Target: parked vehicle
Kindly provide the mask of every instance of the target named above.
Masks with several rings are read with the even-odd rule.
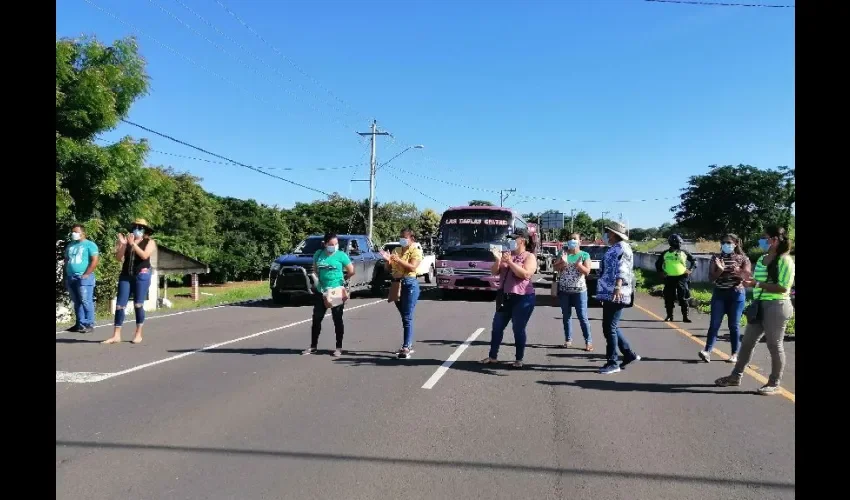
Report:
[[[430,245],[423,245],[418,242],[413,243],[423,249],[423,258],[417,270],[417,277],[422,278],[423,276],[427,284],[435,282],[436,257],[430,249]],[[391,281],[391,274],[383,265],[377,270],[384,287],[388,287]],[[401,245],[397,242],[390,242],[383,245],[383,250],[390,253]]]
[[[283,304],[296,297],[307,297],[316,292],[316,276],[313,267],[313,257],[316,251],[324,248],[323,235],[313,235],[300,242],[291,253],[280,256],[271,265],[269,282],[273,303]],[[355,270],[355,275],[348,284],[349,290],[353,292],[369,289],[374,293],[380,293],[382,286],[378,272],[383,266],[380,254],[366,235],[338,235],[339,251],[343,251],[349,255]]]

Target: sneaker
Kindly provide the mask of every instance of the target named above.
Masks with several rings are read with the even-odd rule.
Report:
[[[704,362],[709,363],[711,360],[711,355],[710,351],[704,350],[698,353],[699,356]]]
[[[398,353],[398,358],[401,359],[409,359],[414,351],[412,349],[406,348],[402,348]]]
[[[621,371],[621,367],[615,364],[611,363],[610,364],[606,364],[604,367],[599,370],[599,374],[605,375],[612,374],[616,373]]]
[[[563,347],[568,349],[572,347],[572,342],[571,340],[567,340],[563,345]]]
[[[733,354],[727,359],[727,363],[737,363],[738,359],[738,355],[737,354]]]
[[[741,378],[730,375],[729,376],[722,377],[714,381],[716,386],[723,387],[736,387],[741,385]]]
[[[317,350],[317,348],[311,347],[307,349],[305,349],[302,353],[302,355],[306,355],[315,354]]]
[[[767,384],[758,389],[758,394],[763,395],[772,395],[780,393],[780,386],[776,385]]]
[[[93,325],[87,325],[89,326],[84,326],[79,329],[78,332],[82,334],[89,334],[93,332],[94,330]]]
[[[65,332],[74,333],[76,333],[80,331],[82,327],[77,325],[73,325],[65,330]]]
[[[342,351],[340,348],[336,348],[331,354],[331,356],[336,358],[341,357],[342,353]]]
[[[642,359],[640,355],[635,354],[631,357],[625,357],[623,361],[619,366],[621,369],[625,369],[627,366],[633,362],[639,361]]]

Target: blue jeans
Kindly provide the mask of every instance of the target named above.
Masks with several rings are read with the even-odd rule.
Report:
[[[618,346],[625,359],[634,359],[636,355],[619,327],[619,323],[625,306],[621,303],[606,302],[602,302],[602,323],[603,331],[606,341],[606,352],[607,364],[617,364],[619,360],[617,352]]]
[[[719,289],[715,288],[712,295],[710,310],[710,325],[708,330],[705,350],[709,351],[713,350],[724,315],[728,316],[728,326],[730,333],[730,341],[732,354],[736,354],[739,350],[741,337],[739,328],[743,311],[745,306],[745,300],[746,296],[744,290],[728,289]]]
[[[420,295],[420,289],[418,279],[414,277],[408,277],[401,280],[400,300],[395,303],[401,316],[403,329],[403,348],[412,348],[414,337],[414,333],[413,329],[414,323],[414,312],[416,304]]]
[[[114,321],[114,326],[118,327],[122,326],[125,318],[125,312],[131,293],[133,295],[135,310],[135,321],[137,326],[143,324],[145,319],[145,312],[143,304],[147,298],[149,289],[151,284],[151,273],[140,273],[134,277],[121,275],[119,278]]]
[[[493,318],[489,358],[497,359],[499,348],[502,342],[507,324],[511,322],[515,341],[517,361],[523,361],[527,340],[526,328],[535,307],[536,298],[534,294],[528,295],[509,295],[506,299],[504,310],[496,312]]]
[[[74,312],[76,317],[75,325],[77,328],[82,327],[90,327],[94,325],[95,320],[93,298],[93,294],[95,282],[94,274],[85,279],[80,275],[66,276],[66,286],[73,304]]]
[[[591,344],[591,331],[589,321],[587,318],[587,291],[575,292],[564,292],[558,291],[558,297],[562,313],[562,318],[566,342],[571,342],[572,338],[571,320],[572,310],[574,307],[580,325],[585,342]]]

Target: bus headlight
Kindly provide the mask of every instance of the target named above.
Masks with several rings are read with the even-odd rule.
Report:
[[[437,268],[436,271],[436,275],[453,275],[453,268]]]

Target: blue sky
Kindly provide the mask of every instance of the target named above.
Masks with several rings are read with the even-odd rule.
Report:
[[[378,173],[377,200],[403,200],[439,210],[475,199],[498,201],[498,189],[515,188],[518,192],[505,203],[524,213],[552,209],[620,213],[634,227],[654,226],[671,219],[670,209],[689,176],[707,172],[707,165],[748,163],[763,169],[795,164],[794,103],[794,10],[698,6],[650,3],[641,0],[475,1],[362,1],[220,0],[266,42],[262,41],[213,0],[89,0],[134,25],[152,79],[150,94],[134,104],[129,119],[223,155],[318,189],[358,198],[368,197],[368,183],[350,181],[368,176],[368,143],[354,133],[368,130],[372,118],[395,138],[378,138],[379,162],[416,143],[426,147],[407,151]],[[205,188],[217,194],[253,199],[286,207],[321,195],[238,167],[154,153],[148,160],[201,176]],[[107,43],[135,31],[82,0],[57,0],[57,37],[93,34]],[[149,137],[154,150],[180,155],[210,157],[125,125],[106,136]],[[199,33],[193,32],[161,10],[160,5]],[[179,52],[181,57],[156,43],[151,37]],[[523,197],[555,198],[562,201],[537,200]],[[415,192],[392,174],[428,196]]]

